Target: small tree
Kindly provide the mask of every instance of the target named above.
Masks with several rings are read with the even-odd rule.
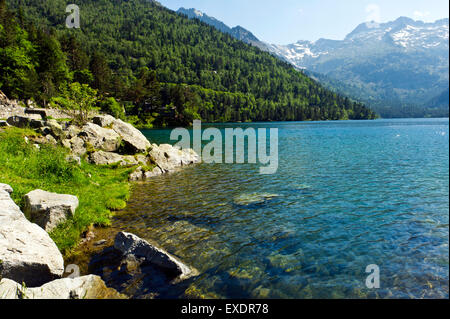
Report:
[[[97,91],[91,88],[86,84],[82,84],[75,82],[61,89],[61,96],[52,99],[51,104],[53,106],[60,108],[64,110],[74,119],[77,124],[83,125],[87,122],[89,118],[90,112],[96,110],[95,106],[97,101]]]

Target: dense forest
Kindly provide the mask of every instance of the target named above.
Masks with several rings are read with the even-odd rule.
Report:
[[[187,125],[195,118],[209,122],[364,119],[373,119],[376,115],[363,105],[330,91],[294,68],[269,54],[235,39],[197,20],[191,20],[165,8],[156,2],[144,0],[76,0],[81,10],[81,28],[70,29],[66,27],[66,0],[0,0],[0,89],[11,98],[31,99],[44,106],[50,105],[74,83],[90,86],[99,97],[97,104],[102,110],[119,117],[127,116],[130,121],[142,126]]]

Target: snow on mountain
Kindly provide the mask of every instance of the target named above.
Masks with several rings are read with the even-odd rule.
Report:
[[[321,57],[325,55],[332,55],[336,51],[348,48],[355,48],[364,49],[364,46],[372,46],[376,43],[380,43],[393,49],[414,50],[424,50],[431,49],[448,50],[449,46],[449,20],[445,19],[439,20],[434,23],[425,23],[421,21],[415,21],[408,18],[402,17],[392,22],[379,24],[374,22],[370,22],[361,24],[342,41],[337,41],[322,39],[314,42],[308,41],[300,41],[294,44],[284,45],[269,45],[270,51],[295,65],[296,67],[304,69],[309,67],[313,60]]]

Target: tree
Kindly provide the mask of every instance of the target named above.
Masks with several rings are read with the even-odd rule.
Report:
[[[91,88],[86,84],[82,84],[75,82],[61,88],[61,96],[52,98],[51,103],[52,106],[60,108],[64,110],[74,119],[76,123],[80,125],[84,125],[88,120],[90,113],[96,109],[95,105],[98,99],[96,90]]]

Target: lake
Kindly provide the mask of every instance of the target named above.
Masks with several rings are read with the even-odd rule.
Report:
[[[113,225],[155,242],[201,272],[199,276],[160,296],[164,298],[197,297],[230,298],[448,298],[449,258],[449,119],[395,119],[397,120],[243,124],[219,124],[213,126],[223,130],[228,127],[279,128],[279,168],[275,175],[259,175],[259,164],[200,164],[135,186],[128,207],[114,218]],[[366,288],[367,265],[378,265],[380,278],[380,289]],[[143,133],[154,143],[169,143],[170,130],[147,130]]]

